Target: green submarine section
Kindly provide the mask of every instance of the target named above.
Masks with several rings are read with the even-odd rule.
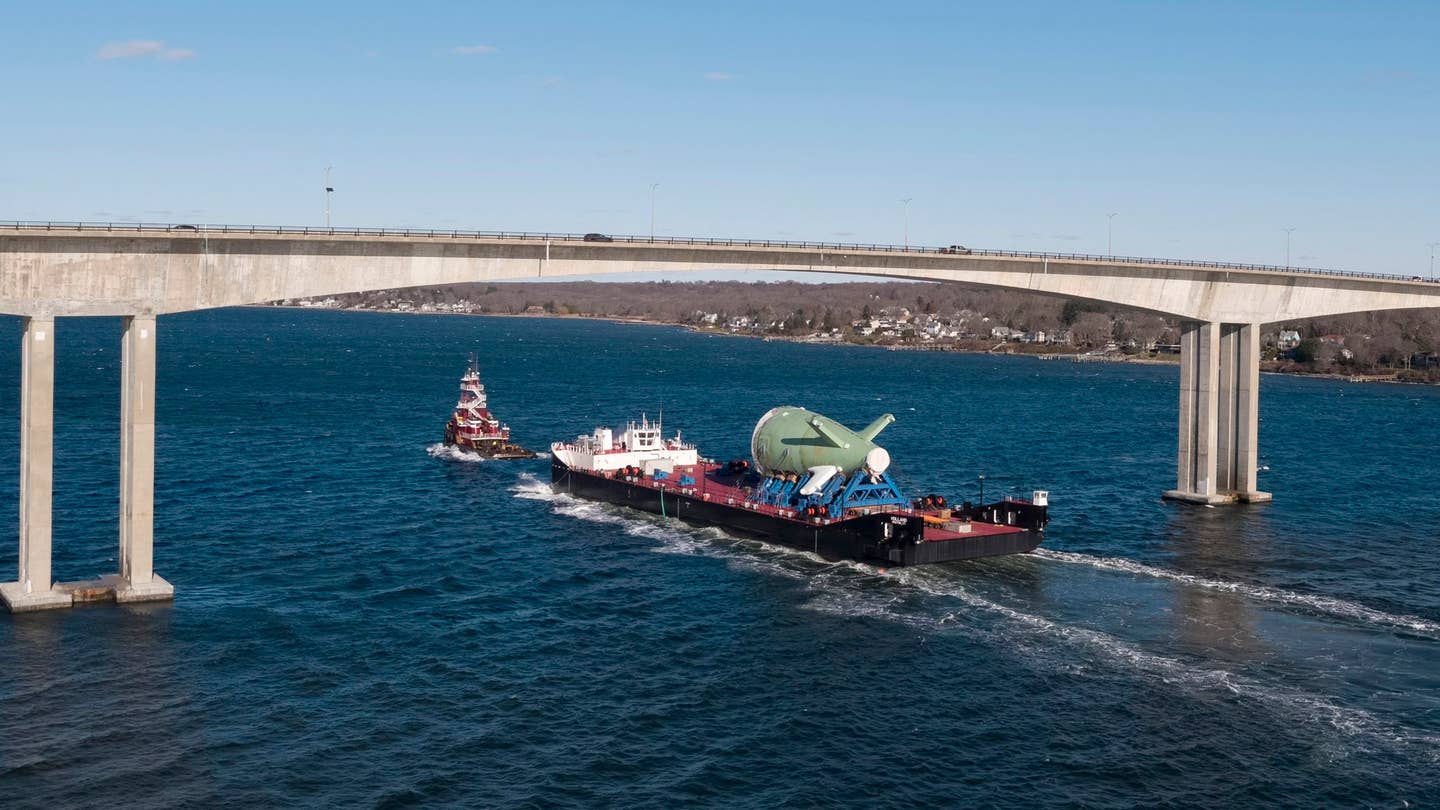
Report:
[[[838,518],[849,508],[909,506],[908,501],[887,473],[891,462],[888,452],[873,441],[895,418],[886,413],[858,432],[839,422],[801,407],[785,406],[770,409],[757,422],[750,441],[755,470],[763,477],[755,492],[758,500],[777,506],[790,507]]]

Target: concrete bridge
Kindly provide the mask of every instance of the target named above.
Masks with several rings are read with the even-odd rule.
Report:
[[[1355,312],[1440,306],[1440,284],[1415,278],[1253,265],[1039,253],[743,240],[616,237],[603,242],[572,234],[57,223],[0,223],[0,313],[23,316],[19,561],[17,581],[0,584],[0,597],[13,612],[66,606],[99,593],[123,602],[173,598],[173,588],[153,570],[153,498],[156,317],[168,313],[368,290],[615,273],[696,270],[776,270],[853,274],[1006,288],[1105,303],[1178,318],[1183,322],[1176,488],[1165,497],[1204,504],[1270,500],[1256,485],[1260,327],[1265,323]],[[104,315],[123,316],[119,572],[91,583],[57,584],[51,578],[52,422],[56,318]]]

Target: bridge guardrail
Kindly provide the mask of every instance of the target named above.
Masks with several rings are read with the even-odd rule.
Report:
[[[0,222],[0,230],[102,231],[183,232],[237,234],[362,236],[496,239],[585,242],[585,234],[517,231],[496,231],[401,228],[357,228],[253,225],[249,226],[129,222],[111,223],[9,220]],[[1302,273],[1332,276],[1391,280],[1440,282],[1411,275],[1388,274],[1306,267],[1087,254],[979,249],[968,249],[966,255],[1048,259],[1267,272]],[[958,255],[945,248],[878,244],[739,239],[704,237],[658,237],[623,235],[606,235],[611,243],[660,244],[805,249],[842,251],[846,250],[927,255]]]

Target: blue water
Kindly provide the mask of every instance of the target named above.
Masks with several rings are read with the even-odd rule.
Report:
[[[1440,515],[1433,451],[1440,445],[1440,389],[1266,377],[1262,382],[1261,486],[1277,496],[1270,506],[1210,509],[1162,504],[1157,495],[1174,481],[1176,369],[766,343],[661,328],[559,320],[240,310],[167,316],[160,320],[156,567],[178,590],[174,605],[86,608],[0,619],[0,785],[6,806],[144,805],[560,807],[1034,805],[1422,805],[1440,803]],[[482,462],[437,447],[469,351],[479,352],[495,410],[534,447],[663,407],[666,421],[719,459],[744,454],[753,420],[774,404],[798,404],[860,426],[886,411],[899,418],[883,435],[908,490],[974,497],[978,472],[987,473],[987,492],[1052,490],[1052,532],[1038,555],[895,571],[843,564],[548,493],[546,461]],[[116,570],[118,321],[59,321],[54,565],[58,579],[83,579]],[[15,538],[19,323],[3,319],[0,334],[0,538]],[[0,578],[13,578],[15,547],[0,543]]]

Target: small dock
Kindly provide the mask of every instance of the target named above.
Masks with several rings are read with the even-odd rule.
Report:
[[[1127,362],[1127,357],[1108,354],[1085,353],[1081,354],[1067,354],[1053,353],[1036,355],[1037,359],[1050,361],[1055,360],[1068,360],[1075,363],[1090,362]]]

